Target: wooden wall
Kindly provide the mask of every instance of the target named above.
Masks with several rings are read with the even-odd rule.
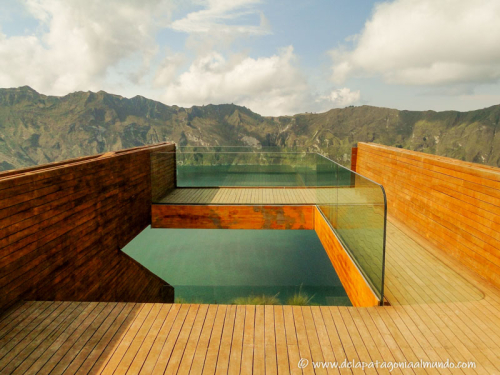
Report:
[[[500,169],[407,150],[374,144],[358,143],[357,168],[359,173],[370,178],[384,186],[387,196],[389,214],[404,222],[407,226],[420,233],[436,246],[454,257],[469,268],[500,287]]]
[[[376,306],[380,304],[380,300],[376,296],[369,286],[365,279],[342,245],[319,209],[315,206],[314,223],[314,228],[325,250],[328,255],[345,290],[353,306],[364,307]]]
[[[262,206],[256,205],[252,206],[240,205],[163,205],[159,204],[152,207],[152,227],[157,228],[237,229],[313,229],[314,221],[313,223],[314,206]]]
[[[151,166],[152,202],[156,202],[165,196],[170,191],[175,188],[177,184],[176,177],[176,156],[175,152],[155,152],[151,154]]]
[[[41,166],[22,170],[0,173],[0,310],[20,300],[136,301],[141,302],[165,302],[173,300],[173,288],[165,282],[134,261],[120,250],[151,222],[151,183],[150,152],[174,150],[175,145],[165,143]]]

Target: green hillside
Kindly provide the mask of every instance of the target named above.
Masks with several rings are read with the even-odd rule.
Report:
[[[169,140],[185,145],[199,146],[248,145],[279,146],[296,147],[326,154],[345,165],[349,162],[350,148],[358,142],[373,142],[416,150],[494,166],[500,166],[500,136],[496,133],[500,125],[500,105],[469,112],[402,111],[391,109],[366,106],[333,109],[325,113],[275,117],[263,117],[246,108],[232,104],[197,106],[188,109],[167,105],[138,96],[130,99],[104,92],[77,92],[61,97],[45,96],[26,86],[12,89],[0,89],[0,170],[7,170]]]

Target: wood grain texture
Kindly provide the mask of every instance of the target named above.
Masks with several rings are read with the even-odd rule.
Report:
[[[173,152],[155,152],[151,153],[151,179],[152,201],[155,202],[159,199],[167,194],[176,187],[176,153],[172,151]]]
[[[441,250],[450,254],[473,271],[500,287],[500,169],[402,149],[372,144],[360,143],[358,147],[357,166],[359,172],[383,185],[386,191],[388,203],[388,212],[420,233]]]
[[[0,173],[0,310],[20,300],[119,301],[155,302],[168,301],[173,298],[173,288],[119,250],[150,223],[151,213],[151,181],[150,152],[174,150],[174,144],[161,144],[154,146],[142,147],[4,173]]]
[[[152,228],[226,229],[313,229],[314,221],[314,206],[265,206],[257,205],[253,206],[209,205],[152,205]]]
[[[362,191],[359,189],[351,189],[350,187],[288,188],[271,188],[267,187],[255,188],[240,187],[220,188],[177,188],[172,190],[165,196],[153,203],[175,205],[265,205],[298,205],[302,206],[307,205],[330,205],[337,201],[343,204],[377,204],[380,199],[375,196],[374,184],[370,184],[374,194],[370,198],[370,192],[366,189]],[[378,188],[378,196],[382,197]]]
[[[314,205],[319,198],[323,195],[327,197],[331,194],[332,189],[298,188],[249,188],[244,187],[240,188],[176,188],[154,203],[190,205],[199,204],[208,205],[206,204],[219,205],[223,204],[236,205]]]
[[[0,373],[7,374],[61,373],[68,374],[99,374],[103,373],[128,374],[175,373],[181,374],[254,373],[277,374],[304,373],[296,366],[300,358],[316,361],[359,361],[374,362],[395,361],[399,362],[420,361],[446,362],[473,361],[476,368],[455,369],[449,372],[436,369],[394,369],[393,374],[438,374],[442,373],[473,374],[499,374],[500,367],[500,290],[402,224],[391,219],[388,224],[386,296],[391,305],[370,307],[306,306],[247,306],[122,303],[94,303],[82,302],[60,303],[36,301],[20,303],[0,315]],[[361,369],[312,369],[310,362],[308,373],[365,374]],[[379,367],[371,370],[388,375],[388,369]]]
[[[362,307],[376,306],[380,304],[379,300],[375,295],[358,269],[350,257],[337,238],[330,226],[321,213],[315,206],[314,223],[314,228],[325,250],[328,255],[345,290],[353,306]]]

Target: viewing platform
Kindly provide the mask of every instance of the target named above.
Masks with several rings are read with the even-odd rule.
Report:
[[[386,297],[391,306],[365,308],[330,306],[255,306],[94,302],[23,302],[12,308],[1,316],[0,331],[3,357],[0,364],[5,373],[18,369],[15,373],[54,373],[83,374],[112,373],[134,374],[171,373],[186,374],[245,373],[298,374],[303,372],[296,366],[300,358],[316,361],[395,361],[399,362],[428,361],[474,361],[476,369],[452,370],[452,372],[494,374],[500,370],[500,293],[497,289],[399,223],[390,221],[388,227]],[[436,369],[405,369],[395,373],[441,373]],[[307,366],[303,373],[327,373]],[[364,373],[359,369],[343,369],[341,373]],[[385,370],[367,369],[367,373],[389,373]]]
[[[171,145],[160,145],[0,174],[0,218],[4,228],[0,239],[1,295],[0,334],[0,373],[133,374],[173,373],[186,374],[251,373],[282,374],[345,373],[389,373],[388,368],[314,368],[311,362],[420,363],[474,363],[474,367],[449,369],[423,368],[397,368],[392,373],[435,373],[500,374],[500,169],[375,144],[359,144],[354,154],[356,174],[318,156],[299,155],[271,158],[260,155],[230,156],[232,168],[216,153],[202,157],[200,151],[182,155]],[[353,306],[234,305],[230,304],[171,303],[176,288],[121,251],[148,226],[167,228],[230,228],[246,225],[253,228],[315,230]],[[267,160],[265,171],[253,168]],[[298,367],[301,358],[307,360],[308,366]]]

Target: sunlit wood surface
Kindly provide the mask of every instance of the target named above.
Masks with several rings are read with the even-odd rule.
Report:
[[[0,316],[0,374],[32,374],[36,373],[53,374],[127,374],[177,373],[181,374],[250,373],[273,374],[302,373],[297,365],[300,358],[316,361],[340,361],[347,360],[373,361],[476,361],[476,370],[396,370],[392,373],[429,373],[500,374],[500,292],[489,284],[400,224],[391,219],[388,228],[386,278],[386,297],[391,306],[364,308],[325,306],[248,306],[65,302],[23,302]],[[340,373],[331,369],[313,369],[310,364],[303,373]],[[382,369],[368,369],[366,373],[390,373]],[[360,370],[342,370],[342,373],[364,373]]]
[[[375,185],[369,187],[343,188],[315,188],[311,187],[307,188],[202,188],[179,188],[172,190],[169,194],[158,200],[154,203],[173,204],[232,204],[230,205],[239,204],[247,205],[252,204],[295,205],[338,204],[383,204],[384,200],[381,190]]]

